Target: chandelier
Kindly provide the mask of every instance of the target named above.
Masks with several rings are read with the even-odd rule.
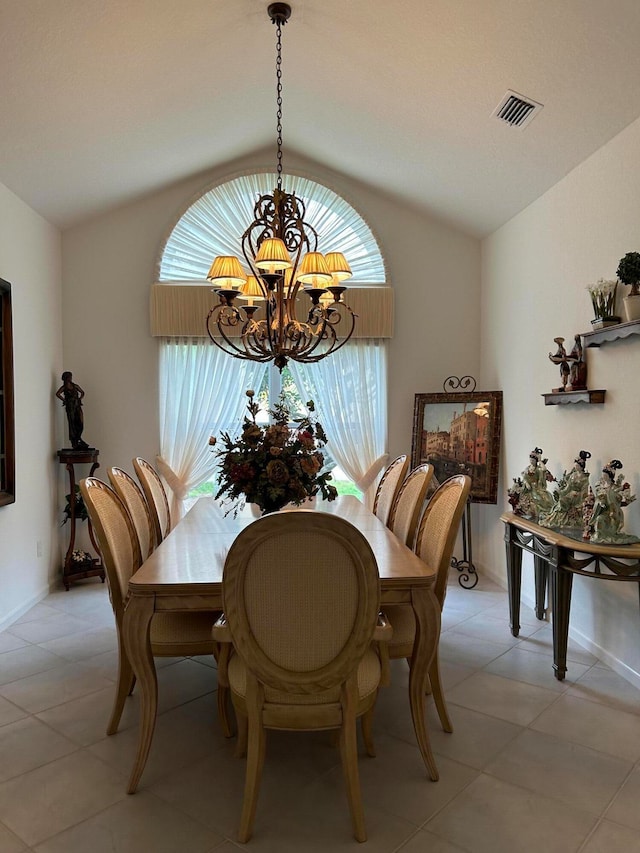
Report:
[[[333,353],[348,341],[354,330],[356,316],[344,301],[345,281],[353,274],[342,252],[319,253],[317,232],[305,219],[306,208],[303,200],[283,190],[282,183],[282,29],[292,13],[287,3],[270,3],[267,12],[276,29],[277,185],[272,194],[260,195],[254,207],[254,219],[242,235],[240,247],[250,273],[246,274],[237,256],[216,256],[207,277],[220,300],[207,315],[207,331],[212,341],[226,353],[238,358],[261,362],[272,361],[282,371],[289,359],[304,363],[316,362]],[[240,308],[235,302],[246,302]],[[264,309],[264,317],[256,316]]]

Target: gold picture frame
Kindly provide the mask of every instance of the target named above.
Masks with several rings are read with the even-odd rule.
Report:
[[[458,473],[468,474],[472,480],[470,498],[471,502],[496,504],[498,479],[502,416],[502,391],[474,391],[457,393],[424,393],[415,395],[412,446],[412,467],[428,462],[434,465],[436,479],[441,482]]]

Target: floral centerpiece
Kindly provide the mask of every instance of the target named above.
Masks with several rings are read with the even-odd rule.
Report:
[[[234,439],[227,432],[221,435],[221,447],[215,451],[220,460],[219,488],[216,497],[239,502],[240,507],[246,502],[256,504],[265,513],[278,510],[290,502],[298,506],[319,493],[329,502],[337,497],[337,489],[329,482],[332,478],[329,472],[321,473],[324,457],[321,451],[327,440],[324,429],[312,416],[315,409],[313,401],[307,403],[308,414],[293,419],[283,397],[270,411],[272,422],[264,426],[258,424],[256,418],[260,408],[251,389],[245,393],[249,399],[247,407],[250,416],[245,416],[241,435]],[[212,447],[218,443],[213,435],[208,441]]]
[[[592,321],[593,328],[601,328],[605,326],[616,324],[620,322],[620,317],[615,315],[615,311],[617,287],[617,280],[605,280],[601,278],[596,283],[587,287],[591,299],[595,317]]]

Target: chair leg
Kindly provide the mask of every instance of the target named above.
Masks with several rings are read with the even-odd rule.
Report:
[[[223,735],[225,738],[229,738],[233,736],[233,732],[230,720],[229,709],[229,688],[223,686],[218,683],[217,696],[217,707],[219,719]]]
[[[355,721],[350,724],[345,722],[341,730],[340,747],[343,770],[355,838],[359,843],[367,840],[361,796],[357,760],[357,743]]]
[[[236,709],[237,731],[237,741],[235,753],[235,757],[239,758],[243,758],[247,755],[248,732],[248,722],[247,717],[242,714]]]
[[[453,733],[453,728],[444,697],[440,675],[438,653],[436,652],[429,671],[429,678],[432,688],[433,697],[444,732]]]
[[[357,688],[355,679],[350,679],[343,691],[342,711],[343,715],[342,726],[340,730],[340,751],[345,782],[355,838],[359,842],[365,842],[367,839],[361,795],[358,769],[357,738],[355,710],[357,699]]]
[[[125,651],[123,643],[119,637],[118,642],[118,651],[119,655],[118,668],[118,677],[115,698],[110,718],[107,727],[107,735],[112,735],[117,732],[126,699],[131,693],[135,684],[135,675]]]
[[[376,757],[375,747],[373,737],[373,728],[374,706],[361,717],[361,725],[363,740],[368,757]]]
[[[265,730],[259,717],[253,716],[248,726],[247,763],[243,804],[238,835],[239,842],[244,843],[248,842],[252,835],[265,752],[266,740]]]

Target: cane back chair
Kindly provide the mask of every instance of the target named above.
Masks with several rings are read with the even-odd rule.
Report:
[[[401,486],[394,504],[392,508],[388,526],[404,544],[413,549],[417,527],[422,511],[428,487],[434,471],[432,464],[425,463],[412,470]]]
[[[117,731],[126,698],[134,689],[135,679],[123,642],[123,621],[129,580],[141,563],[140,549],[136,532],[125,505],[112,488],[97,478],[90,477],[80,481],[80,490],[99,545],[107,576],[110,597],[116,621],[119,662],[117,688],[112,712],[107,729],[108,736]],[[151,621],[150,636],[152,655],[157,656],[192,656],[213,654],[214,645],[210,631],[220,612],[155,613]]]
[[[265,749],[265,729],[296,730],[339,730],[340,750],[355,838],[360,841],[366,840],[357,761],[356,718],[371,719],[381,676],[380,662],[372,638],[387,639],[389,628],[376,629],[379,611],[380,588],[376,560],[364,536],[346,520],[332,515],[302,510],[269,515],[254,522],[237,537],[226,559],[223,578],[224,614],[212,631],[219,646],[219,680],[229,687],[239,727],[239,750],[247,749],[246,783],[238,839],[243,843],[251,838]],[[371,753],[370,726],[363,726],[367,750]]]
[[[132,460],[135,472],[139,480],[149,508],[153,523],[155,540],[154,548],[159,545],[171,530],[171,518],[167,495],[159,475],[156,471],[147,461],[140,457],[136,457]]]
[[[456,475],[442,483],[431,498],[423,514],[417,534],[415,552],[427,564],[436,570],[435,594],[442,611],[446,594],[449,569],[461,519],[471,489],[471,478],[465,475]],[[385,614],[394,630],[387,647],[390,658],[411,658],[415,636],[415,618],[411,605],[398,604],[385,606]],[[454,731],[446,707],[440,675],[437,649],[428,675],[434,700],[443,729],[448,732]]]
[[[135,528],[140,548],[142,562],[144,562],[154,549],[154,529],[151,514],[146,500],[143,493],[137,483],[123,470],[117,467],[111,467],[107,472],[111,486],[121,499],[128,511]]]
[[[388,525],[390,513],[399,490],[406,476],[409,464],[407,455],[401,455],[391,462],[385,471],[381,479],[376,492],[373,509],[374,514],[386,525]]]

